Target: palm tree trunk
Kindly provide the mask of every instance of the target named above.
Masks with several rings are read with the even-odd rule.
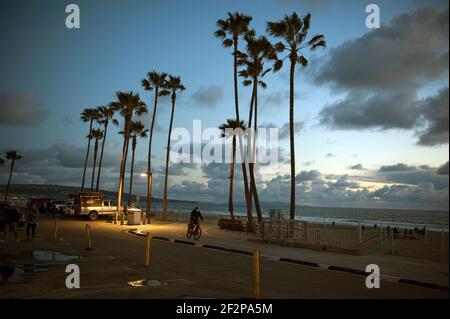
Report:
[[[127,205],[130,206],[131,204],[132,191],[133,181],[134,163],[135,156],[136,140],[136,136],[133,136],[132,149],[132,155],[130,173],[130,179],[129,190],[128,194]]]
[[[121,160],[120,169],[119,181],[117,204],[117,210],[115,218],[115,223],[117,223],[118,219],[118,215],[121,209],[123,191],[124,181],[124,174],[128,148],[128,134],[129,128],[128,130],[129,123],[132,119],[125,119],[124,138]]]
[[[151,207],[152,185],[152,177],[151,162],[152,146],[152,142],[154,127],[157,108],[157,104],[158,94],[159,89],[157,85],[155,88],[155,95],[153,112],[149,139],[148,159],[147,180],[147,210],[146,208],[147,218],[150,222]]]
[[[12,176],[15,163],[15,160],[12,160],[11,164],[10,173],[7,186],[5,193],[5,197],[4,200],[7,201],[8,199],[10,184]]]
[[[230,213],[231,218],[233,219],[234,217],[234,213],[233,194],[233,190],[234,172],[234,168],[236,149],[236,138],[233,134],[232,141],[232,157],[230,165],[230,173],[229,198],[228,209]]]
[[[262,214],[260,205],[259,198],[257,191],[256,183],[254,175],[255,156],[256,152],[256,141],[257,119],[257,90],[258,80],[259,79],[255,78],[254,85],[254,120],[255,118],[254,131],[253,140],[251,144],[251,149],[252,157],[251,155],[252,160],[249,164],[250,180],[251,185],[250,185],[253,198],[254,199],[257,216],[258,221],[262,221]]]
[[[290,151],[291,173],[291,184],[290,205],[290,219],[295,221],[295,187],[296,189],[295,180],[295,155],[294,132],[294,85],[295,65],[296,57],[291,54],[290,78],[290,100],[289,121],[290,121],[289,125],[290,133]]]
[[[243,153],[243,145],[242,136],[239,136],[240,149],[242,164],[241,163],[243,175],[244,189],[247,212],[248,223],[253,221],[251,205],[251,200],[249,190],[248,180],[244,154]],[[233,55],[234,59],[234,83],[235,99],[235,103],[236,119],[239,124],[240,121],[239,113],[238,94],[238,74],[237,70],[238,64],[237,58],[238,46],[238,38],[236,35],[233,40],[234,40],[234,51]]]
[[[99,189],[99,185],[101,173],[101,169],[103,157],[104,149],[106,138],[107,131],[108,125],[108,120],[105,121],[104,129],[104,133],[101,150],[100,156],[98,169],[98,173],[96,185],[96,191],[100,190]]]
[[[92,173],[91,188],[91,192],[93,191],[95,176],[96,162],[97,158],[98,146],[98,141],[97,139],[95,140],[94,153],[93,168]]]
[[[163,208],[163,221],[167,221],[168,217],[167,212],[167,204],[168,198],[167,199],[168,178],[168,168],[169,164],[170,146],[170,137],[172,129],[174,115],[175,105],[176,96],[175,93],[172,93],[172,108],[170,121],[168,137],[167,144],[166,157],[165,178],[164,187]]]
[[[91,142],[90,136],[92,129],[93,119],[91,119],[90,122],[88,138],[88,145],[85,160],[83,173],[82,182],[81,191],[82,193],[84,189],[85,177],[88,160],[90,150],[90,146]]]

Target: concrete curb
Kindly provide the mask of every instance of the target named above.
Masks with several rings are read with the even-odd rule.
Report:
[[[366,276],[370,274],[362,270],[354,269],[345,267],[328,265],[282,257],[269,256],[261,255],[262,259],[268,257],[269,260],[291,263],[311,267],[324,269],[334,271],[349,273],[362,276]],[[174,239],[158,236],[154,236],[153,239],[167,241],[194,246],[223,251],[242,254],[251,256],[253,252],[213,245],[205,244],[200,244],[183,240]],[[419,281],[392,276],[388,276],[391,280],[384,280],[383,275],[382,276],[382,280],[391,282],[405,284],[439,290],[449,291],[449,287],[437,284]],[[131,229],[127,232],[141,237],[145,237],[145,234],[139,233],[138,229]]]

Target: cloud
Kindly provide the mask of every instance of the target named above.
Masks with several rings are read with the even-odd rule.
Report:
[[[380,92],[370,95],[356,91],[352,92],[342,100],[324,107],[319,114],[320,124],[332,129],[342,129],[346,130],[355,129],[374,129],[378,128],[385,129],[412,129],[418,124],[420,113],[419,108],[410,106],[415,100],[416,92],[403,91],[393,92]]]
[[[332,153],[328,153],[324,156],[327,158],[332,158],[337,156],[337,154]]]
[[[425,166],[418,167],[412,166],[406,164],[400,163],[399,164],[383,166],[378,170],[377,175],[379,181],[393,183],[398,183],[417,186],[425,184],[432,184],[434,189],[439,190],[445,189],[449,187],[449,183],[448,176],[443,175],[439,175],[436,168],[429,167]]]
[[[448,143],[449,141],[449,89],[445,88],[440,90],[437,95],[429,97],[422,101],[420,105],[423,117],[426,122],[426,128],[419,132],[419,136],[418,145],[431,146]]]
[[[448,34],[449,21],[448,16],[448,8],[442,7],[420,8],[412,13],[405,13],[394,17],[390,24],[370,32],[354,40],[345,42],[337,48],[331,49],[329,59],[316,76],[316,82],[321,84],[330,83],[336,88],[346,89],[350,88],[373,89],[384,89],[415,86],[420,82],[437,79],[448,70],[448,49],[449,45]]]
[[[311,170],[309,171],[303,171],[299,173],[296,177],[296,181],[299,182],[309,181],[313,181],[321,179],[321,175],[322,176],[320,172],[316,170]]]
[[[264,110],[275,109],[279,109],[285,107],[287,111],[288,110],[289,100],[289,94],[290,94],[288,90],[283,91],[279,90],[275,90],[277,91],[271,91],[271,93],[268,93],[263,95],[259,98],[258,99],[260,102],[263,112]],[[299,96],[297,92],[294,92],[294,99],[297,99]]]
[[[260,128],[264,128],[268,129],[273,128],[278,128],[278,137],[280,140],[289,138],[290,134],[290,126],[289,122],[285,123],[280,127],[274,123],[271,122],[267,123],[267,122],[257,126]],[[295,121],[294,124],[294,134],[297,135],[305,128],[305,123],[302,121]],[[266,134],[269,134],[269,131],[267,131]]]
[[[42,106],[37,95],[30,92],[0,92],[0,125],[10,125],[33,126],[37,126],[48,117],[48,110]]]
[[[197,91],[193,93],[192,98],[195,103],[209,107],[214,108],[222,99],[224,95],[223,88],[222,86],[214,85],[210,85],[208,86],[204,86],[200,87]]]
[[[290,134],[290,130],[289,132],[290,127],[289,123],[284,123],[279,130],[278,135],[279,139],[284,139],[289,138]],[[300,121],[295,121],[294,124],[294,134],[298,135],[300,132],[300,131],[304,129],[304,122]]]
[[[353,165],[349,167],[349,169],[354,170],[363,170],[365,169],[362,164],[355,164],[357,165]]]
[[[436,172],[439,175],[449,175],[449,162],[446,162],[446,163],[441,166],[440,166]]]
[[[389,165],[381,166],[381,169],[380,167],[379,172],[394,172],[413,171],[417,169],[417,168],[413,166],[410,166],[406,164],[402,163],[400,163],[393,165]]]
[[[346,42],[330,51],[328,58],[323,66],[316,70],[314,80],[317,85],[328,84],[336,91],[348,93],[343,99],[325,106],[319,113],[319,123],[331,129],[353,130],[376,129],[399,129],[415,131],[420,145],[431,146],[448,143],[448,87],[441,88],[438,94],[418,99],[418,90],[432,81],[441,81],[448,77],[449,42],[448,37],[448,8],[438,6],[419,9],[414,12],[398,15],[389,24],[368,33],[354,40]]]

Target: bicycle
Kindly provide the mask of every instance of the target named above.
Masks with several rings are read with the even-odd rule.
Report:
[[[188,226],[187,233],[187,235],[186,233],[188,239],[194,236],[194,239],[197,240],[201,237],[202,232],[201,228],[199,224],[189,224]]]

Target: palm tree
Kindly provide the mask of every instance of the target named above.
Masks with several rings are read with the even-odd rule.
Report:
[[[232,14],[229,12],[226,20],[221,19],[217,20],[216,24],[219,29],[215,32],[215,36],[223,40],[223,47],[229,47],[233,46],[233,59],[234,87],[236,120],[240,123],[238,95],[238,57],[239,49],[238,51],[239,38],[246,35],[250,35],[254,34],[254,30],[250,30],[249,27],[252,17],[236,12]],[[247,212],[248,222],[252,222],[253,219],[251,205],[251,200],[249,191],[247,174],[245,160],[245,156],[242,165],[244,188]],[[242,155],[243,144],[241,135],[240,134],[239,139],[241,154]]]
[[[275,22],[267,22],[267,31],[270,35],[283,40],[274,45],[278,52],[288,51],[288,55],[284,58],[279,60],[275,63],[275,69],[280,69],[285,58],[289,57],[290,63],[290,91],[289,118],[290,140],[291,183],[290,206],[290,219],[295,220],[295,159],[294,136],[294,80],[296,63],[300,63],[303,67],[307,67],[308,61],[303,54],[302,50],[307,48],[314,49],[318,47],[325,47],[325,37],[322,35],[313,36],[309,41],[304,42],[308,34],[310,25],[311,15],[309,14],[303,17],[299,17],[294,11],[290,16],[286,15],[282,20]]]
[[[99,129],[93,129],[90,134],[89,139],[93,139],[95,141],[94,144],[94,150],[93,167],[92,171],[91,188],[91,192],[92,192],[94,188],[95,174],[96,165],[98,149],[98,141],[101,139],[103,139],[104,135],[103,131]]]
[[[239,53],[239,65],[245,66],[245,68],[239,72],[239,75],[244,78],[243,85],[248,86],[252,85],[252,92],[249,110],[249,128],[252,128],[252,121],[254,117],[254,131],[253,138],[249,140],[249,146],[251,154],[251,159],[249,162],[250,186],[250,195],[254,200],[258,221],[262,220],[262,214],[254,174],[256,138],[257,125],[258,87],[261,86],[264,90],[267,86],[266,83],[259,79],[272,70],[270,69],[264,69],[264,60],[268,59],[272,60],[276,60],[277,58],[275,51],[270,42],[263,36],[256,38],[247,35],[245,38],[247,44],[246,53]]]
[[[81,191],[82,193],[84,189],[86,171],[88,160],[90,150],[91,138],[90,139],[92,129],[93,121],[98,119],[99,115],[97,110],[93,108],[86,108],[81,114],[81,120],[84,122],[89,122],[89,130],[87,135],[88,141],[88,145],[86,153],[82,180]]]
[[[150,91],[154,90],[154,105],[151,123],[150,131],[148,152],[147,173],[147,207],[146,211],[147,215],[147,218],[150,218],[151,208],[152,184],[152,171],[151,166],[152,142],[154,129],[155,119],[157,108],[158,97],[169,94],[169,92],[165,90],[159,91],[159,89],[164,87],[165,80],[167,76],[167,73],[159,73],[154,71],[148,73],[146,79],[143,79],[141,83],[145,90]]]
[[[170,94],[171,96],[172,107],[169,128],[167,144],[166,157],[165,177],[164,186],[163,209],[163,220],[166,221],[168,217],[167,212],[167,199],[168,177],[169,156],[170,152],[170,138],[172,130],[175,107],[177,93],[182,91],[186,89],[182,84],[179,76],[173,76],[169,75],[169,77],[164,86],[164,94]]]
[[[122,150],[120,169],[119,185],[118,190],[117,210],[115,218],[115,223],[117,223],[117,218],[119,213],[121,209],[122,202],[124,181],[125,171],[125,167],[128,151],[128,144],[132,119],[133,115],[135,114],[139,116],[147,112],[147,108],[145,103],[141,100],[139,94],[131,92],[125,92],[118,91],[116,94],[116,101],[110,103],[110,105],[114,111],[118,111],[123,118],[124,118],[123,125],[124,140]],[[123,215],[122,213],[122,225],[123,223]]]
[[[134,164],[135,156],[135,151],[137,144],[137,139],[138,137],[142,138],[146,138],[147,136],[148,129],[145,129],[144,125],[139,121],[135,121],[137,122],[132,121],[130,127],[129,137],[132,141],[132,154],[131,163],[130,174],[129,189],[127,201],[127,206],[130,206],[131,202],[132,191],[133,181]]]
[[[232,220],[234,217],[233,191],[234,169],[236,149],[236,135],[232,134],[232,155],[230,166],[229,187],[228,209]],[[245,123],[242,121],[238,122],[234,119],[227,119],[227,121],[219,126],[219,130],[221,130],[221,137],[226,138],[230,137],[230,130],[234,130],[239,128],[244,131],[246,128]]]
[[[97,108],[97,110],[99,115],[99,119],[96,121],[100,124],[103,125],[103,131],[104,131],[101,149],[99,163],[98,168],[98,172],[96,184],[96,191],[98,191],[100,182],[101,170],[103,159],[104,149],[106,140],[108,125],[111,120],[113,124],[118,125],[118,121],[114,119],[113,118],[115,111],[110,107],[105,106],[101,106]]]
[[[6,159],[11,161],[10,172],[10,173],[5,194],[5,196],[4,200],[7,201],[8,199],[9,189],[12,176],[15,164],[16,161],[22,159],[22,156],[18,154],[17,153],[15,150],[11,150],[7,152],[6,153]]]

